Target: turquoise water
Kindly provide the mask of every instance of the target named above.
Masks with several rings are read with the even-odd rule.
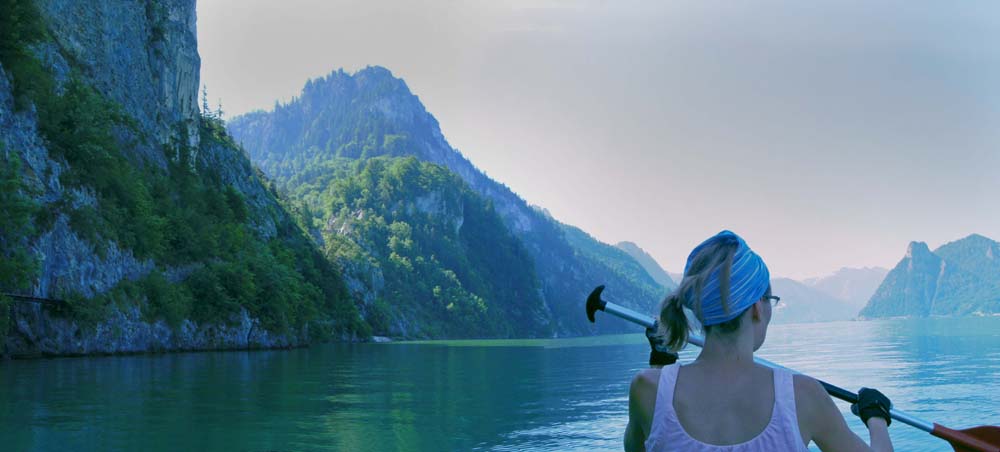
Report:
[[[378,344],[336,344],[291,351],[228,352],[34,360],[0,363],[0,450],[190,450],[303,451],[313,450],[376,451],[522,451],[621,450],[621,437],[627,418],[627,383],[648,357],[642,334],[574,339],[530,341],[466,341]],[[891,396],[897,407],[917,416],[956,428],[1000,423],[1000,318],[873,321],[773,326],[759,355],[844,387],[874,386]],[[944,442],[897,422],[889,429],[898,451],[950,450]],[[861,423],[851,416],[848,424],[868,438]],[[688,350],[681,357],[690,360],[695,352]]]

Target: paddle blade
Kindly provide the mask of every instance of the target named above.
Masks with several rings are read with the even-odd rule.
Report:
[[[980,426],[962,430],[955,430],[936,424],[935,424],[931,434],[947,441],[951,444],[955,451],[962,452],[1000,452],[1000,426]]]
[[[595,322],[594,314],[599,310],[605,310],[606,302],[601,299],[601,294],[606,286],[601,285],[596,287],[588,297],[586,307],[587,316],[591,324]]]

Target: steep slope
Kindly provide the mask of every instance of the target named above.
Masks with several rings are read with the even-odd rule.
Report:
[[[629,254],[634,260],[640,264],[647,273],[659,284],[664,287],[665,290],[669,291],[676,288],[677,284],[665,270],[648,253],[633,242],[624,241],[617,244],[615,246]]]
[[[890,270],[878,267],[850,268],[844,267],[832,274],[824,277],[807,279],[804,283],[828,295],[846,302],[858,310],[864,307],[887,275]]]
[[[362,309],[375,334],[409,338],[508,337],[547,336],[551,334],[532,260],[516,238],[509,233],[489,202],[470,190],[463,181],[445,168],[411,158],[379,158],[344,162],[342,167],[325,173],[333,182],[318,184],[328,189],[319,193],[306,189],[298,193],[301,198],[320,197],[320,210],[312,210],[308,221],[320,227],[325,251],[347,271],[352,290],[366,301]]]
[[[923,242],[911,242],[904,259],[890,272],[861,313],[865,317],[921,316],[938,315],[979,315],[1000,313],[1000,264],[997,259],[1000,254],[1000,244],[980,235],[974,234],[960,240],[943,245],[932,253]]]
[[[798,323],[848,320],[856,317],[857,309],[842,300],[833,297],[799,282],[785,278],[773,278],[772,283],[772,293],[782,298],[775,308],[772,321],[776,323]]]
[[[963,239],[945,244],[933,251],[945,262],[945,267],[938,284],[938,289],[930,311],[930,315],[966,315],[1000,313],[1000,243],[980,235],[974,234]]]
[[[54,305],[2,300],[3,316],[3,352],[14,355],[65,354],[288,346],[326,337],[367,335],[367,330],[335,269],[316,251],[216,119],[200,115],[194,102],[199,84],[194,0],[150,1],[137,3],[5,0],[0,26],[0,140],[5,192],[2,210],[18,212],[14,225],[19,233],[0,236],[0,253],[11,266],[0,271],[0,291],[65,301]]]
[[[414,156],[421,160],[443,166],[460,176],[473,191],[490,200],[507,227],[532,255],[555,335],[574,335],[601,332],[632,331],[629,325],[609,322],[594,327],[581,315],[583,302],[594,286],[606,283],[609,295],[624,304],[643,312],[652,312],[663,289],[635,286],[629,276],[608,267],[606,261],[586,257],[587,253],[569,242],[559,224],[533,208],[506,187],[488,178],[446,142],[436,121],[402,81],[383,68],[371,67],[350,75],[340,71],[307,83],[299,97],[286,104],[277,104],[271,112],[254,112],[231,120],[228,124],[230,132],[247,150],[254,161],[286,190],[294,194],[302,184],[311,184],[317,173],[324,171],[325,162],[340,158],[363,159],[381,156]],[[581,240],[593,242],[589,237]]]
[[[616,247],[600,242],[582,230],[573,226],[560,223],[566,239],[577,252],[580,258],[590,260],[611,270],[622,277],[626,278],[630,284],[647,292],[659,293],[658,298],[662,300],[667,294],[668,289],[651,277],[642,265],[628,253]]]

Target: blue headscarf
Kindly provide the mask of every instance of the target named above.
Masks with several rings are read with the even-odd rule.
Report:
[[[691,252],[686,263],[684,274],[687,275],[694,259],[704,247],[722,242],[736,243],[738,246],[734,256],[730,277],[730,290],[728,311],[723,309],[719,277],[720,279],[721,267],[712,271],[706,281],[700,295],[701,304],[700,319],[704,326],[719,324],[735,318],[761,298],[765,293],[770,284],[769,270],[761,258],[753,252],[742,238],[730,231],[725,230],[704,241]],[[696,297],[685,296],[685,307],[699,313],[692,305]]]

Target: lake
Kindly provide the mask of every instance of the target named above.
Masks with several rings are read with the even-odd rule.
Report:
[[[72,450],[397,451],[523,451],[622,450],[621,438],[627,419],[627,389],[631,376],[646,364],[648,349],[642,334],[550,340],[456,341],[374,344],[331,344],[287,351],[220,352],[28,360],[0,362],[0,450]],[[760,356],[846,388],[875,387],[890,396],[899,410],[957,429],[983,424],[1000,425],[1000,317],[986,318],[885,320],[772,326]],[[897,451],[949,451],[948,443],[896,421],[890,429]],[[848,424],[867,441],[867,432],[856,418],[849,415]],[[694,359],[697,349],[682,352],[682,360]],[[598,321],[620,321],[606,315]],[[846,414],[848,405],[837,402]]]

